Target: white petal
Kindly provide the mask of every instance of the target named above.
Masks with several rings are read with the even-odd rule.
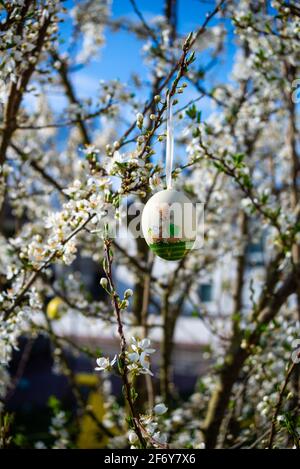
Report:
[[[138,362],[140,357],[139,358],[139,354],[135,352],[133,353],[129,353],[128,356],[129,360],[133,362]]]
[[[155,406],[153,410],[154,410],[154,414],[155,413],[158,415],[163,415],[166,411],[167,413],[168,408],[166,407],[164,403],[160,403]]]

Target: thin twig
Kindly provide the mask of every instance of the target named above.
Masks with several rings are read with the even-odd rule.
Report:
[[[297,364],[296,362],[293,362],[290,366],[287,372],[284,383],[283,384],[280,391],[277,402],[275,406],[274,413],[272,419],[270,434],[268,445],[268,449],[272,449],[273,445],[273,443],[276,431],[276,427],[277,419],[282,403],[285,391],[287,387],[290,378]]]
[[[142,447],[142,448],[146,448],[147,444],[142,434],[139,423],[139,415],[135,408],[132,398],[132,393],[128,375],[128,370],[126,362],[126,354],[127,346],[121,316],[121,310],[119,304],[119,298],[116,292],[112,276],[112,260],[110,250],[111,242],[107,238],[104,242],[105,256],[106,261],[105,270],[111,293],[112,302],[118,325],[118,332],[120,339],[121,352],[119,356],[120,364],[120,371],[124,387],[125,396],[129,406],[135,431]]]
[[[139,413],[136,409],[132,397],[132,388],[129,379],[129,374],[126,359],[127,344],[122,321],[119,297],[115,289],[112,273],[111,240],[105,238],[104,243],[105,260],[104,267],[108,282],[113,306],[118,325],[118,332],[120,339],[120,344],[121,350],[119,356],[119,369],[124,387],[125,397],[128,403],[134,428],[142,448],[147,448],[147,440],[157,447],[164,449],[168,448],[168,446],[160,443],[151,437],[141,422]]]
[[[149,26],[140,10],[139,9],[135,1],[136,0],[130,0],[130,2],[136,14],[140,20],[145,29],[149,34],[157,46],[159,46],[159,43],[154,32],[150,26]]]

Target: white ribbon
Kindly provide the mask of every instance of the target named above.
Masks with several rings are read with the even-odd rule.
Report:
[[[167,98],[167,130],[166,153],[166,179],[167,189],[172,189],[172,174],[173,162],[174,140],[173,134],[172,109],[172,105],[173,101],[170,97],[170,93],[168,91]]]

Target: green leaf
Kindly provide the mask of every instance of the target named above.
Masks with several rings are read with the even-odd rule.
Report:
[[[48,404],[49,408],[53,410],[53,412],[60,410],[60,402],[58,398],[57,400],[57,397],[53,395],[51,395],[48,400]]]
[[[27,446],[28,441],[25,435],[21,433],[17,433],[14,437],[13,440],[14,444],[19,447],[21,448],[25,448],[26,444]]]
[[[133,420],[131,416],[127,416],[126,419],[127,422],[129,427],[133,429],[134,427],[134,425]]]
[[[121,375],[123,372],[124,368],[124,364],[123,360],[119,357],[118,356],[117,361],[118,369]]]
[[[221,163],[214,161],[213,164],[218,170],[218,171],[223,172],[225,172],[225,168]]]
[[[240,167],[244,166],[242,164],[245,157],[246,156],[242,153],[239,153],[231,155],[232,159],[235,164],[236,167]]]
[[[196,138],[200,136],[201,134],[200,130],[197,126],[193,131],[192,134],[194,139],[195,138]]]
[[[188,65],[192,64],[195,60],[196,59],[194,50],[187,59],[186,61],[187,65]]]
[[[250,176],[247,174],[243,174],[241,177],[243,184],[245,187],[250,188],[252,187],[252,182]]]
[[[197,109],[195,104],[192,104],[189,109],[186,110],[186,115],[192,119],[192,120],[196,118],[197,113]]]
[[[138,396],[138,394],[135,389],[136,388],[131,387],[131,391],[130,391],[132,402],[133,400],[133,404],[135,402]]]

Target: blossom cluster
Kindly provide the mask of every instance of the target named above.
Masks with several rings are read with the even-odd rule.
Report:
[[[150,347],[151,341],[148,337],[141,340],[136,339],[135,337],[131,337],[130,343],[128,347],[126,354],[125,362],[128,370],[133,376],[137,376],[143,374],[153,375],[150,369],[150,364],[149,359],[150,355],[154,353],[156,350]],[[97,367],[94,369],[97,371],[111,371],[118,362],[118,357],[116,354],[112,360],[106,357],[101,357],[96,359]]]

